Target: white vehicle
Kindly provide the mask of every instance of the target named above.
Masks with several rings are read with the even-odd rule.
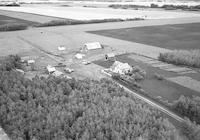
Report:
[[[65,72],[70,74],[70,73],[74,72],[74,69],[66,68],[64,70]]]
[[[82,64],[87,65],[91,64],[91,62],[86,60],[84,60],[83,59]]]
[[[66,47],[62,46],[59,46],[58,49],[59,51],[63,51],[66,50]]]

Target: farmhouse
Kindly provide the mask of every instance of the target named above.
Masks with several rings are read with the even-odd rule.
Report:
[[[124,63],[117,61],[116,60],[110,68],[111,71],[115,73],[124,74],[128,73],[128,72],[132,71],[132,67],[127,63]]]

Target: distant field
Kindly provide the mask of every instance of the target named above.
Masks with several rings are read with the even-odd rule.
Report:
[[[154,26],[138,27],[122,29],[105,30],[97,31],[90,31],[90,33],[111,37],[124,40],[140,43],[169,49],[199,49],[200,47],[200,23],[192,23],[190,24],[186,24],[168,25]]]
[[[53,5],[34,5],[36,6],[29,5],[18,7],[0,7],[0,10],[5,10],[12,11],[29,13],[54,17],[72,19],[82,20],[103,19],[118,18],[122,19],[133,18],[138,18],[155,19],[179,18],[190,17],[200,17],[200,14],[189,12],[168,11],[148,10],[135,10],[121,9],[101,8],[80,7],[76,6],[70,7],[66,7],[55,5],[51,4]]]
[[[19,23],[30,25],[36,24],[36,22],[33,22],[29,21],[16,18],[6,16],[2,15],[0,15],[0,25],[10,24],[14,24],[12,23],[16,24],[14,23],[21,24]]]

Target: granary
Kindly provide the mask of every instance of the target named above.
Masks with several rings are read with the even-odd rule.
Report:
[[[91,50],[102,49],[102,45],[98,42],[92,42],[90,43],[85,43],[84,46],[84,50],[87,51]]]
[[[105,55],[105,58],[106,60],[115,61],[115,54],[113,53],[109,53]]]

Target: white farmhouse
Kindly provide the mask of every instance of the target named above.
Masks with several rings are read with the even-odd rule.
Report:
[[[127,63],[124,63],[117,61],[116,60],[110,68],[111,71],[117,73],[121,74],[125,74],[131,71],[132,71],[132,67]]]

